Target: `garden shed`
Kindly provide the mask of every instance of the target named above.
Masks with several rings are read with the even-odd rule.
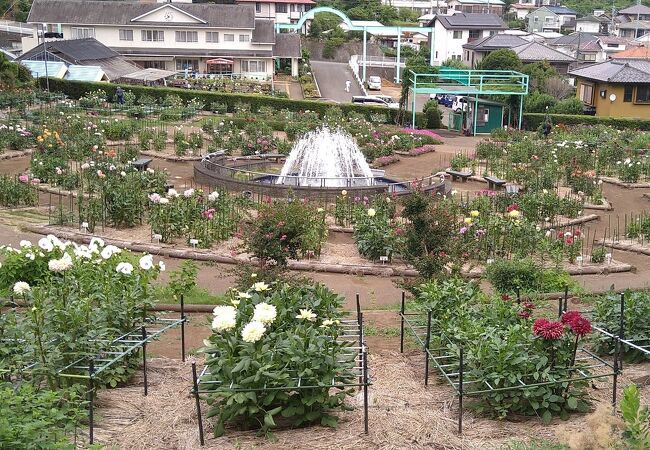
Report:
[[[467,130],[471,133],[478,134],[488,134],[494,129],[503,127],[503,121],[504,105],[498,102],[472,97],[466,97],[467,102],[467,106],[465,111],[458,113],[453,113],[449,115],[449,129],[461,132]],[[476,117],[476,126],[474,126],[474,120]]]

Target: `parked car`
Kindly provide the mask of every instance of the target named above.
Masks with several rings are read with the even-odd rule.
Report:
[[[376,97],[385,101],[388,103],[392,104],[393,103],[399,103],[394,100],[391,96],[381,94],[374,95],[374,97]]]
[[[369,76],[367,84],[368,90],[381,90],[381,78],[378,76]]]
[[[452,96],[445,94],[431,94],[429,99],[437,101],[438,104],[446,107],[451,108],[454,100],[456,96]]]
[[[467,110],[467,98],[465,97],[460,96],[455,98],[451,107],[452,110],[457,113],[466,112]]]
[[[352,103],[358,104],[362,104],[370,106],[383,106],[387,107],[391,109],[399,109],[399,103],[386,101],[386,100],[377,96],[352,96]]]

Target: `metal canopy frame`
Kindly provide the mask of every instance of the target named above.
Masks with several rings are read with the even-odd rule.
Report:
[[[478,114],[479,95],[519,95],[519,109],[518,128],[521,129],[523,117],[523,98],[528,94],[529,84],[529,76],[516,71],[490,70],[470,70],[442,67],[438,73],[431,74],[427,73],[419,73],[409,70],[414,84],[409,88],[409,92],[412,97],[412,119],[411,126],[415,129],[416,101],[417,94],[441,94],[474,96],[473,134],[476,135]]]
[[[361,81],[365,82],[366,78],[367,58],[367,34],[374,31],[389,34],[393,34],[397,36],[397,48],[396,71],[395,82],[400,84],[401,44],[401,37],[403,32],[409,32],[425,34],[429,34],[430,54],[430,65],[433,65],[434,58],[433,49],[435,38],[435,29],[431,27],[401,26],[354,25],[349,17],[341,11],[330,7],[320,6],[305,12],[297,23],[293,24],[289,23],[275,23],[275,27],[276,33],[282,30],[296,31],[301,30],[307,21],[313,19],[316,13],[331,13],[336,15],[342,19],[346,26],[348,31],[359,31],[363,32],[363,60]]]
[[[464,360],[464,348],[442,333],[438,335],[444,344],[437,348],[430,349],[432,329],[432,312],[406,312],[405,297],[403,292],[399,314],[400,322],[400,353],[404,353],[404,339],[406,330],[412,335],[423,350],[425,359],[424,384],[428,387],[429,379],[429,368],[432,363],[441,376],[451,387],[459,400],[458,431],[462,435],[463,402],[465,397],[478,396],[485,393],[513,391],[544,386],[550,386],[613,377],[613,404],[616,405],[616,393],[618,376],[621,372],[619,346],[614,353],[614,362],[610,363],[584,347],[579,347],[574,366],[565,368],[569,373],[568,377],[552,381],[538,382],[528,382],[534,379],[532,374],[517,379],[518,385],[505,387],[496,387],[483,380],[471,377],[472,368],[467,367]],[[589,374],[589,370],[605,368],[605,373]],[[459,348],[458,355],[450,350],[451,345]],[[560,312],[564,312],[562,307],[563,298],[560,298]]]
[[[205,445],[203,420],[201,410],[202,395],[211,394],[218,392],[249,392],[280,391],[293,392],[308,389],[331,389],[346,390],[352,388],[358,388],[363,391],[364,414],[364,431],[367,435],[369,431],[369,402],[368,389],[371,384],[368,367],[368,351],[363,330],[363,314],[360,309],[359,294],[356,294],[356,301],[357,317],[353,319],[341,320],[341,324],[344,334],[340,335],[337,341],[350,344],[342,350],[347,359],[338,362],[351,362],[350,367],[342,374],[333,377],[329,383],[320,383],[314,384],[309,378],[305,379],[297,375],[281,385],[268,384],[268,380],[262,388],[235,388],[233,384],[225,385],[222,381],[214,380],[208,366],[204,366],[200,373],[198,373],[196,363],[192,362],[192,376],[193,384],[190,392],[194,397],[198,420],[199,439],[201,446]],[[349,380],[358,380],[353,383]]]

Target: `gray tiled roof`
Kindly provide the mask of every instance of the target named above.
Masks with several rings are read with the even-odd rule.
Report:
[[[577,15],[577,12],[569,8],[562,6],[545,6],[545,8],[551,11],[556,14],[561,15]]]
[[[613,60],[600,63],[574,70],[569,72],[570,75],[594,80],[612,83],[650,83],[650,61],[635,61],[631,60],[625,61],[621,61]]]
[[[595,35],[590,33],[582,32],[575,32],[568,35],[563,36],[551,41],[551,44],[559,46],[564,45],[578,45],[578,43],[582,44],[588,42],[597,40],[599,38]]]
[[[650,21],[646,20],[632,20],[632,21],[622,24],[618,27],[621,29],[642,29],[646,30],[650,29]]]
[[[532,61],[541,61],[546,60],[550,62],[572,62],[576,60],[574,58],[538,42],[532,42],[513,48],[521,60],[525,62]]]
[[[460,13],[449,16],[439,15],[431,21],[439,20],[443,27],[447,29],[507,29],[507,26],[499,16],[492,14],[470,13]]]
[[[192,24],[192,26],[235,28],[254,29],[255,15],[253,4],[248,5],[176,3],[171,4],[163,3],[143,3],[135,1],[60,0],[34,0],[27,21],[33,23],[67,24],[124,25],[133,25],[132,19],[162,7],[169,5],[207,22],[206,24]],[[173,26],[173,23],[160,23],[159,26]]]
[[[463,48],[472,49],[479,51],[486,51],[504,48],[510,48],[529,43],[526,40],[514,35],[504,34],[495,34],[495,35],[484,37],[463,45]]]
[[[275,35],[274,22],[270,20],[255,20],[255,27],[252,34],[252,43],[275,43]]]
[[[640,14],[642,15],[646,15],[650,14],[650,7],[643,5],[634,5],[619,11],[619,14],[632,15]]]
[[[301,55],[301,36],[296,33],[277,33],[275,39],[275,44],[273,48],[273,56],[281,58],[300,57]]]

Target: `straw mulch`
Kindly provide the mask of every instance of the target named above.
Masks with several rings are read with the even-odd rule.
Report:
[[[205,419],[206,431],[206,448],[219,449],[233,448],[306,449],[493,449],[513,440],[554,439],[557,426],[545,426],[537,419],[519,418],[508,421],[499,421],[477,416],[466,408],[463,436],[457,434],[458,403],[448,386],[440,384],[432,370],[431,385],[425,389],[423,385],[423,363],[421,354],[417,352],[404,355],[389,351],[383,351],[370,357],[369,364],[374,385],[370,387],[370,435],[363,434],[363,397],[358,395],[348,400],[354,411],[337,413],[340,423],[337,430],[319,426],[275,431],[273,440],[257,436],[255,432],[230,429],[224,437],[214,439],[209,420]],[[96,441],[120,449],[200,449],[194,401],[189,393],[191,382],[190,364],[171,359],[157,358],[149,361],[149,396],[143,397],[141,374],[130,387],[102,391],[99,395],[97,414],[99,418],[95,434]],[[605,404],[611,401],[611,380],[596,383],[598,390],[590,390],[591,395],[598,398],[597,403]],[[565,432],[574,429],[583,429],[588,416],[575,415],[567,422],[555,421],[555,425],[562,423]],[[623,379],[621,384],[626,385],[631,380]],[[208,406],[202,404],[204,416]]]

